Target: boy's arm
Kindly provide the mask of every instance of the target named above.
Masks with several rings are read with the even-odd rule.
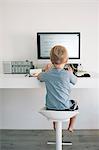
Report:
[[[68,69],[70,76],[70,84],[71,82],[74,86],[75,85],[77,81],[77,77],[73,74],[73,69],[70,67],[68,67]]]
[[[46,79],[46,72],[47,72],[51,69],[53,65],[50,63],[48,64],[43,68],[43,72],[39,73],[37,73],[33,74],[34,77],[38,77],[36,78],[42,82],[44,82]]]
[[[37,73],[33,74],[33,77],[38,77],[36,78],[42,82],[46,81],[45,80],[45,76],[46,78],[45,73],[46,72],[41,72],[43,73]]]
[[[72,73],[71,72],[70,79],[70,83],[73,83],[71,84],[75,85],[77,81],[77,77]]]

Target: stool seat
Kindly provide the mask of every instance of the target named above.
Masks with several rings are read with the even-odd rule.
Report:
[[[44,109],[43,107],[40,111],[40,113],[48,119],[54,121],[55,121],[56,129],[56,142],[54,142],[55,145],[56,143],[56,150],[62,150],[62,145],[72,145],[72,142],[62,142],[62,123],[63,121],[67,121],[72,117],[78,114],[78,110],[72,111],[62,111],[50,110],[46,110],[45,106]],[[48,142],[49,145],[49,143],[53,144],[54,143],[52,142]]]
[[[62,111],[50,110],[46,110],[45,106],[44,109],[43,107],[40,111],[40,113],[44,116],[49,120],[56,121],[63,121],[61,122],[66,121],[67,121],[72,117],[78,114],[78,110],[72,111]]]

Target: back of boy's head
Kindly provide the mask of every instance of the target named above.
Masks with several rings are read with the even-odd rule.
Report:
[[[51,50],[50,55],[50,57],[52,64],[61,64],[67,62],[68,58],[68,55],[67,50],[64,46],[58,45],[54,46]]]

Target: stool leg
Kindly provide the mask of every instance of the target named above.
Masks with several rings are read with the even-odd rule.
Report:
[[[57,121],[56,124],[56,150],[62,150],[62,122],[61,121]]]

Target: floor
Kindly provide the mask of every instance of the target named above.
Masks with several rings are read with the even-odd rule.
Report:
[[[55,145],[47,145],[47,141],[50,140],[55,140],[55,131],[49,130],[0,130],[0,142],[1,148],[0,150],[55,150]],[[63,146],[63,150],[99,150],[99,130],[77,130],[72,133],[69,132],[64,130],[63,133],[63,140],[72,141],[73,145],[71,146]]]

